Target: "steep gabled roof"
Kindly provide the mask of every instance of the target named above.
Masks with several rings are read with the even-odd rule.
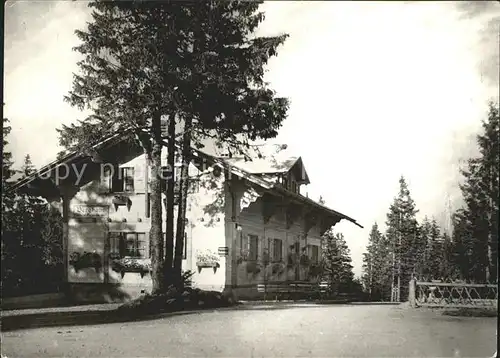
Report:
[[[301,183],[309,184],[310,182],[301,157],[293,155],[288,148],[288,146],[283,144],[266,144],[264,145],[252,145],[247,149],[244,150],[244,155],[236,155],[232,157],[223,156],[223,150],[214,155],[218,157],[224,158],[227,163],[238,167],[249,173],[253,174],[269,176],[291,172],[292,169],[296,171],[296,176]]]
[[[256,175],[240,169],[236,166],[231,164],[226,160],[221,158],[213,158],[214,162],[231,171],[231,173],[247,180],[257,185],[266,190],[279,192],[279,193],[298,201],[312,206],[320,210],[329,214],[349,221],[361,228],[363,228],[355,219],[329,208],[311,199],[284,189],[281,185],[273,183],[271,180],[266,180]]]

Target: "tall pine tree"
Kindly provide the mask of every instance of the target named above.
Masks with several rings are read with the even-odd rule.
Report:
[[[409,190],[405,179],[402,176],[399,181],[400,186],[399,193],[390,207],[387,215],[386,228],[386,237],[389,242],[393,256],[392,262],[394,279],[393,284],[395,288],[399,288],[399,300],[406,300],[408,293],[409,281],[412,276],[416,274],[417,264],[422,249],[416,216],[417,211]]]
[[[229,142],[244,137],[249,139],[274,137],[286,114],[289,101],[277,97],[263,80],[264,66],[269,58],[276,55],[276,49],[287,36],[257,37],[251,35],[263,18],[263,13],[257,11],[260,2],[204,2],[187,4],[179,2],[107,1],[94,1],[88,5],[94,9],[87,31],[76,31],[83,43],[75,49],[85,57],[79,62],[80,74],[75,76],[73,88],[66,100],[80,108],[88,108],[94,113],[82,122],[61,129],[61,144],[68,149],[84,149],[104,136],[119,133],[126,135],[140,143],[151,167],[151,220],[150,239],[152,247],[153,292],[165,290],[164,275],[169,273],[173,264],[176,276],[180,276],[187,189],[189,184],[187,177],[191,145],[199,144],[201,138],[208,136]],[[182,171],[178,185],[180,192],[175,256],[173,250],[173,210],[174,182],[173,175],[169,176],[167,188],[166,251],[164,256],[161,221],[161,149],[168,138],[171,145],[175,138],[181,141]],[[161,129],[162,118],[168,121],[168,132],[165,136]],[[169,164],[173,163],[174,151],[169,149]]]
[[[2,184],[2,233],[1,237],[2,249],[2,265],[1,269],[2,281],[2,295],[7,296],[51,292],[57,289],[62,280],[63,275],[62,258],[62,219],[60,213],[55,209],[49,208],[46,201],[29,195],[8,190],[14,173],[12,155],[7,148],[10,129],[7,118],[3,120]],[[36,170],[28,154],[19,172],[25,176],[30,175]]]
[[[461,185],[462,194],[464,199],[464,206],[457,211],[454,218],[454,230],[453,234],[454,248],[453,257],[455,264],[459,267],[462,278],[477,282],[497,282],[498,278],[498,219],[499,175],[500,165],[499,158],[500,142],[499,115],[498,104],[490,103],[488,118],[482,122],[482,133],[477,136],[477,140],[480,152],[479,156],[468,160],[467,167],[461,170],[465,182]]]
[[[349,249],[343,235],[340,233],[334,233],[331,228],[323,237],[322,263],[323,271],[323,278],[328,284],[328,290],[330,295],[335,296],[342,292],[346,292],[348,288],[352,286],[354,278],[352,262]]]
[[[7,190],[9,187],[11,178],[15,172],[12,167],[13,166],[12,153],[8,149],[8,138],[7,138],[11,131],[11,127],[7,118],[3,118],[3,130],[2,153],[2,191],[1,195],[2,201],[2,233],[4,229],[8,229],[10,224],[8,219],[8,215],[13,206],[14,198],[14,192]]]
[[[363,273],[362,280],[366,291],[368,291],[371,301],[390,300],[390,294],[392,274],[392,259],[391,252],[388,241],[380,231],[377,223],[374,223],[370,232],[369,238],[369,242],[367,246],[367,251],[363,255]]]
[[[447,259],[446,254],[444,240],[445,240],[438,225],[435,219],[429,220],[429,218],[425,217],[420,228],[421,247],[422,254],[419,255],[416,269],[418,279],[423,281],[438,280],[445,280],[449,279],[443,271],[442,266],[443,259]]]
[[[482,123],[483,133],[477,137],[478,144],[480,149],[480,188],[482,200],[484,201],[484,213],[487,220],[486,229],[487,263],[485,275],[486,282],[497,282],[498,278],[498,244],[499,198],[500,157],[500,121],[498,104],[490,103],[488,118]]]
[[[457,267],[453,265],[452,252],[453,248],[453,244],[449,235],[446,232],[442,234],[441,243],[441,259],[439,262],[439,277],[441,277],[443,281],[450,282],[457,278],[457,271],[458,273]]]
[[[20,247],[19,242],[16,238],[15,230],[17,229],[16,215],[14,209],[15,196],[13,192],[8,190],[12,176],[15,172],[12,167],[13,165],[12,154],[8,149],[8,137],[11,131],[11,127],[7,118],[3,118],[3,125],[2,160],[2,191],[1,195],[2,201],[2,220],[1,251],[2,263],[1,267],[2,281],[2,293],[8,292],[10,288],[18,287],[20,277],[18,276],[19,255]]]

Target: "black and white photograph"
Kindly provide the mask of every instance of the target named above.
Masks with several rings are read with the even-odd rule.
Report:
[[[2,121],[1,318],[0,346],[2,358],[24,357],[283,357],[497,357],[500,142],[500,1],[350,1],[122,0],[8,0],[4,2]]]

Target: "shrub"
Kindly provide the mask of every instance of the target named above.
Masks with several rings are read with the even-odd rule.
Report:
[[[124,304],[118,308],[118,312],[127,312],[127,314],[139,315],[148,314],[179,311],[188,309],[211,308],[228,307],[235,304],[230,297],[220,292],[214,291],[204,291],[196,288],[194,289],[187,287],[183,290],[179,290],[173,286],[170,286],[165,293],[152,295],[148,294]]]

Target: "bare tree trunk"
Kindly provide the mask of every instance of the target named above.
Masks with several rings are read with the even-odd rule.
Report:
[[[151,216],[150,241],[152,248],[151,252],[152,278],[152,288],[153,294],[163,292],[165,287],[164,276],[164,263],[162,225],[161,185],[161,151],[162,147],[161,130],[161,123],[159,115],[155,115],[152,120],[152,126],[151,130],[153,139],[151,155],[148,159],[151,166]]]
[[[165,279],[167,283],[172,283],[172,272],[174,253],[174,200],[175,192],[174,194],[175,180],[175,139],[176,135],[175,128],[175,114],[171,114],[169,119],[168,128],[168,152],[167,163],[170,173],[167,178],[166,201],[166,239],[165,262]]]
[[[191,159],[191,138],[192,118],[190,117],[186,119],[185,124],[182,143],[182,163],[181,174],[179,180],[179,198],[177,222],[175,246],[174,267],[174,276],[177,283],[181,285],[182,264],[184,244],[185,226],[186,210],[189,181],[188,174],[189,176],[189,166]]]

